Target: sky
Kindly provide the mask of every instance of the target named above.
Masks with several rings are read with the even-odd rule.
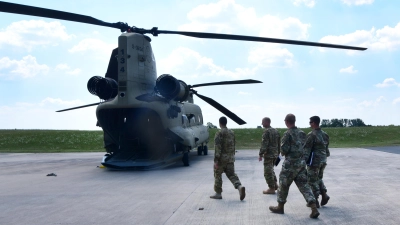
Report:
[[[284,118],[289,112],[296,115],[298,127],[307,127],[310,116],[318,115],[321,119],[344,118],[351,119],[360,118],[368,125],[400,125],[400,13],[400,2],[377,0],[236,0],[205,1],[195,0],[132,1],[80,0],[59,1],[45,0],[33,1],[22,0],[10,2],[86,15],[108,22],[125,22],[132,26],[148,29],[156,26],[161,30],[171,30],[222,33],[288,39],[366,47],[367,51],[354,51],[291,45],[226,40],[200,39],[171,34],[161,34],[157,37],[151,36],[153,52],[157,63],[157,75],[169,74],[192,85],[203,83],[244,79],[261,80],[262,84],[233,85],[202,87],[197,88],[198,93],[214,99],[248,123],[240,126],[228,119],[228,128],[254,128],[261,125],[262,117],[271,117],[273,127],[285,127]],[[0,12],[0,129],[43,129],[98,130],[95,113],[96,107],[92,107],[59,113],[54,111],[58,110],[98,102],[99,98],[87,92],[87,81],[93,76],[104,76],[112,49],[117,47],[118,36],[122,33],[117,29],[66,21],[5,13]],[[197,97],[193,100],[201,107],[205,123],[217,124],[221,113]]]

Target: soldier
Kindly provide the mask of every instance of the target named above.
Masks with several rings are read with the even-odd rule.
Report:
[[[215,199],[222,199],[222,173],[225,173],[228,178],[239,192],[240,200],[243,200],[245,197],[245,187],[241,185],[240,181],[234,170],[235,152],[235,139],[234,132],[230,130],[226,127],[227,121],[227,117],[221,117],[219,120],[219,125],[221,129],[215,135],[215,146],[214,169],[214,175],[215,181],[214,186],[215,194],[209,197]]]
[[[316,200],[310,187],[307,182],[307,177],[306,166],[304,158],[304,152],[303,147],[305,139],[305,133],[295,126],[295,115],[289,113],[285,118],[285,123],[288,129],[284,134],[281,141],[281,154],[285,157],[279,177],[279,184],[277,198],[278,206],[270,206],[269,209],[274,213],[284,214],[284,207],[288,194],[289,188],[293,181],[295,182],[299,190],[303,195],[308,205],[312,210],[309,218],[317,218],[320,214],[317,209],[316,204]]]
[[[322,196],[321,205],[326,205],[330,197],[326,194],[327,190],[322,179],[324,170],[327,164],[327,159],[330,155],[329,148],[328,149],[329,141],[329,137],[319,126],[320,122],[320,118],[317,116],[312,116],[310,119],[310,125],[313,130],[307,134],[306,142],[304,147],[305,151],[305,155],[306,161],[310,155],[311,151],[315,154],[307,168],[308,182],[312,190],[317,202],[317,208],[319,208],[318,198],[321,193]]]
[[[280,135],[277,129],[270,127],[271,120],[267,117],[262,119],[262,124],[265,129],[263,133],[262,138],[261,146],[259,154],[259,161],[261,161],[264,156],[264,176],[269,188],[263,191],[263,194],[275,194],[275,192],[278,188],[277,180],[276,176],[274,172],[274,168],[275,161],[278,156],[280,152]]]

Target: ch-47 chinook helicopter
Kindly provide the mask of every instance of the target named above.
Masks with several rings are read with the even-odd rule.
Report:
[[[152,51],[150,38],[144,34],[156,36],[160,34],[176,34],[199,38],[219,39],[277,43],[356,50],[366,50],[366,48],[313,42],[248,36],[210,33],[158,30],[157,26],[148,30],[122,23],[108,23],[88,16],[65,12],[5,2],[0,2],[0,11],[4,12],[50,18],[71,21],[120,29],[122,33],[118,39],[118,47],[112,51],[107,71],[105,77],[95,76],[90,79],[87,85],[89,92],[99,97],[101,102],[57,111],[59,112],[97,105],[96,113],[98,124],[104,131],[104,142],[107,153],[103,158],[102,164],[107,167],[118,169],[143,169],[166,166],[181,158],[185,166],[189,165],[188,152],[197,147],[197,153],[206,155],[208,151],[207,146],[209,135],[207,127],[203,125],[203,118],[200,107],[193,103],[193,94],[208,103],[240,125],[245,124],[246,122],[214,100],[198,93],[194,88],[205,86],[262,83],[255,80],[244,80],[228,81],[190,85],[167,74],[157,77],[155,58]]]

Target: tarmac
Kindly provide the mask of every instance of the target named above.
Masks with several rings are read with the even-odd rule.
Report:
[[[400,146],[367,149],[359,148],[332,148],[324,176],[324,180],[331,198],[326,206],[321,207],[318,219],[309,219],[310,209],[294,183],[291,187],[283,215],[271,213],[267,207],[277,204],[275,195],[265,195],[261,193],[267,187],[263,174],[263,163],[258,161],[258,150],[237,150],[235,168],[247,194],[244,200],[240,202],[238,192],[223,174],[223,200],[217,200],[208,198],[213,194],[213,150],[206,156],[199,156],[194,152],[190,156],[190,167],[184,167],[181,162],[166,168],[147,171],[115,171],[98,167],[104,153],[0,154],[0,224],[158,224],[314,224],[400,224]],[[278,176],[281,169],[281,162],[274,170]],[[46,176],[53,173],[58,176]]]

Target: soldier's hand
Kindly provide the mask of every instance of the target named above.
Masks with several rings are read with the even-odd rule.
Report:
[[[262,157],[260,155],[258,160],[261,161],[262,161]]]
[[[214,169],[218,169],[218,162],[215,162],[214,165]]]

